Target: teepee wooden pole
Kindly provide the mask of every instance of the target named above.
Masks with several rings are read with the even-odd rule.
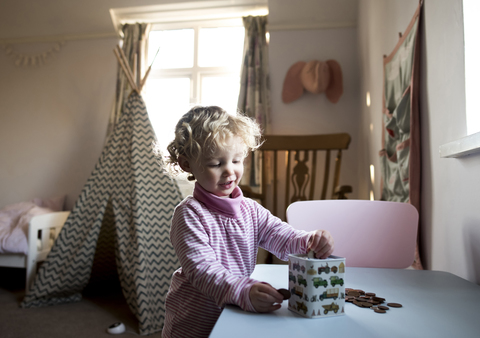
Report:
[[[136,82],[127,58],[124,51],[123,50],[118,44],[117,47],[117,48],[123,61],[123,62],[127,69],[129,75],[131,79],[134,84],[134,86],[133,88],[138,91],[137,88]],[[134,61],[135,63],[135,58]]]
[[[123,50],[119,45],[117,45],[117,49],[120,55],[124,65],[127,70],[127,76],[129,76],[133,84],[133,85],[132,89],[137,91],[138,93],[138,88],[129,63],[124,51]]]
[[[137,53],[134,53],[133,58],[133,70],[132,72],[133,78],[138,89],[137,72],[137,67],[138,57]]]
[[[139,90],[141,92],[146,82],[146,80],[149,74],[157,56],[159,52],[160,48],[161,47],[159,47],[152,61],[143,78],[140,83]]]
[[[124,66],[124,63],[119,53],[115,48],[114,51],[120,65],[124,72],[129,83],[133,90],[136,90],[136,87],[134,82],[132,78],[131,77],[131,73],[130,75],[129,70],[125,64]]]
[[[138,94],[139,92],[138,87],[135,82],[133,76],[132,72],[129,66],[128,61],[122,49],[117,45],[116,49],[114,51],[121,66],[124,71],[128,81],[133,90],[135,90]]]

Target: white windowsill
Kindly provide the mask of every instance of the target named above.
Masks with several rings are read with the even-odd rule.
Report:
[[[472,134],[458,140],[450,142],[439,147],[440,157],[445,158],[456,158],[465,156],[470,155],[476,153],[480,153],[480,132]]]

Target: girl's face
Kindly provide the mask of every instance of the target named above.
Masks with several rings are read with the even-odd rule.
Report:
[[[216,153],[210,159],[202,158],[201,161],[191,161],[185,158],[181,158],[180,165],[184,171],[191,172],[195,177],[197,182],[206,190],[220,197],[228,197],[239,183],[244,171],[243,163],[244,157],[244,146],[242,140],[238,137],[234,136],[227,139],[227,147],[224,149],[218,149]]]

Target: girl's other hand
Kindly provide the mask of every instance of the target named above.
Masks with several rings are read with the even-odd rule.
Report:
[[[277,310],[281,308],[281,304],[284,299],[282,295],[274,288],[270,285],[266,283],[256,283],[251,287],[249,294],[251,302],[257,312],[271,312]]]
[[[316,253],[316,258],[325,259],[333,253],[334,249],[334,242],[333,238],[329,232],[325,230],[316,230],[309,240],[307,248],[307,254],[311,249]]]

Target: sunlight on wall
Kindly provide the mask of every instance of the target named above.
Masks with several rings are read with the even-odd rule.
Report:
[[[372,185],[374,185],[375,176],[374,169],[374,165],[372,165],[374,164],[370,165],[370,176]]]
[[[375,169],[373,164],[371,164],[370,167],[370,178],[372,186],[372,189],[370,191],[370,200],[373,201],[374,199],[374,194],[373,189],[375,181]]]

